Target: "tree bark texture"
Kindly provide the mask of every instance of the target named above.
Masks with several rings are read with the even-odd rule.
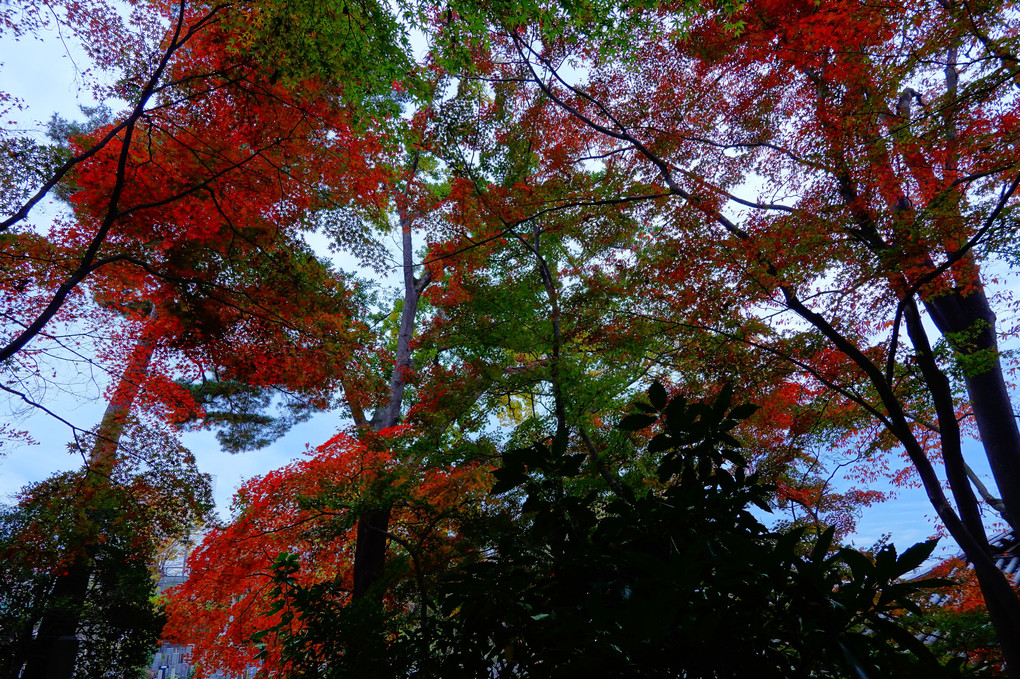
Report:
[[[955,291],[934,297],[925,302],[925,307],[936,326],[964,364],[964,379],[981,440],[1006,511],[1006,518],[1015,529],[1020,518],[1020,433],[1004,377],[996,339],[996,317],[982,288],[978,287],[965,295]]]
[[[412,369],[410,344],[414,333],[416,311],[421,294],[430,281],[427,271],[420,280],[414,277],[413,247],[411,229],[411,217],[403,211],[400,217],[404,282],[404,298],[399,328],[395,364],[390,383],[389,399],[375,411],[368,425],[376,432],[399,424],[403,396],[407,380]],[[373,585],[382,578],[386,560],[387,538],[391,509],[388,505],[379,510],[359,519],[357,526],[353,574],[352,598],[356,600],[366,598],[371,592],[373,598],[381,602],[382,591],[373,591]]]

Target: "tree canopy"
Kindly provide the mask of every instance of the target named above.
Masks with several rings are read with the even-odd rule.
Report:
[[[858,2],[473,2],[137,2],[122,10],[98,0],[41,6],[24,0],[0,22],[5,36],[31,36],[51,21],[82,42],[94,68],[87,85],[101,103],[82,124],[53,119],[48,142],[5,128],[0,223],[0,380],[7,395],[41,408],[61,360],[84,360],[112,376],[104,419],[79,444],[85,492],[66,502],[85,519],[76,543],[22,553],[17,579],[65,594],[75,614],[49,613],[21,627],[37,659],[52,640],[84,631],[88,585],[106,577],[98,554],[121,535],[98,508],[125,488],[135,421],[172,439],[186,428],[212,427],[231,451],[261,447],[313,410],[335,413],[337,433],[302,460],[242,488],[230,523],[213,528],[191,559],[191,579],[171,596],[169,636],[195,647],[198,668],[236,671],[255,661],[311,676],[386,667],[393,673],[546,676],[578,670],[646,676],[726,676],[753,665],[776,676],[862,676],[950,671],[907,631],[919,585],[896,581],[928,556],[928,547],[864,555],[840,546],[862,508],[885,498],[869,481],[921,484],[940,523],[973,568],[1008,674],[1020,677],[1020,603],[1013,582],[996,568],[985,528],[988,512],[1013,529],[1020,514],[1020,439],[1010,383],[1017,191],[1018,25],[1012,4],[922,0],[882,6]],[[9,516],[13,526],[37,509],[29,490]],[[147,536],[160,521],[144,512],[127,532]],[[57,217],[37,217],[47,195],[65,202]],[[970,439],[992,472],[987,483],[976,473]],[[309,244],[324,238],[347,271]],[[143,559],[153,551],[142,538],[128,541]],[[748,652],[726,655],[727,632]],[[777,512],[767,524],[749,506]],[[768,604],[773,617],[748,616]]]

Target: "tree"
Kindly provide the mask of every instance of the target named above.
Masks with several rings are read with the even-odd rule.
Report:
[[[251,390],[275,387],[290,390],[323,408],[357,351],[355,343],[362,325],[350,316],[350,293],[341,280],[292,238],[278,235],[270,241],[259,241],[257,227],[266,223],[260,216],[248,217],[240,243],[222,243],[214,247],[192,240],[168,244],[147,255],[149,263],[132,262],[126,267],[115,264],[93,275],[92,290],[100,302],[127,315],[121,347],[115,344],[106,358],[116,365],[121,350],[128,349],[124,369],[86,459],[88,489],[100,494],[111,482],[123,428],[133,408],[172,423],[187,417],[202,414],[185,389],[171,379],[185,357],[203,382],[208,374],[222,376]],[[83,535],[82,557],[71,560],[66,573],[56,579],[55,591],[72,603],[44,617],[33,643],[35,650],[25,676],[38,676],[47,670],[55,643],[77,631],[90,580],[96,575],[87,553],[106,535],[99,528]],[[73,196],[83,221],[89,218],[88,196],[102,192],[101,175]],[[229,216],[211,214],[203,227],[217,234],[234,227]],[[154,225],[147,222],[146,215],[135,214],[133,220],[135,230],[166,226],[164,213]],[[77,502],[87,510],[93,493],[84,493]],[[298,371],[294,367],[310,362],[319,369]],[[184,377],[196,380],[194,371]]]
[[[339,642],[347,647],[357,639],[368,644],[378,633],[374,603],[359,607],[356,552],[361,522],[384,506],[388,512],[387,537],[395,546],[382,577],[386,584],[387,617],[414,618],[429,581],[463,550],[457,526],[463,515],[474,511],[485,489],[487,473],[483,468],[466,466],[444,469],[422,464],[409,464],[396,453],[401,446],[400,429],[383,431],[371,446],[341,433],[310,452],[304,459],[243,485],[234,499],[235,518],[228,526],[211,531],[189,558],[189,580],[171,591],[167,637],[174,642],[193,646],[192,663],[202,675],[217,671],[237,673],[260,659],[262,671],[283,671],[287,666],[280,643],[268,636],[258,646],[252,639],[257,632],[279,622],[298,635],[310,621],[288,617],[280,607],[273,607],[270,594],[273,563],[282,552],[298,555],[305,567],[296,580],[305,586],[316,587],[330,613],[327,625],[340,626],[351,635]],[[329,659],[328,650],[322,648],[300,662],[312,664]],[[349,611],[353,610],[369,619],[370,623]]]
[[[499,109],[500,94],[489,100],[483,89],[460,82],[454,100],[423,110],[415,119],[414,173],[430,156],[439,158],[453,174],[435,192],[443,199],[429,206],[430,192],[423,193],[416,211],[405,210],[398,193],[397,217],[405,235],[401,248],[405,298],[397,308],[397,369],[392,373],[389,404],[370,419],[354,418],[373,427],[398,422],[380,417],[401,417],[401,399],[408,398],[407,421],[417,429],[419,455],[434,457],[476,452],[462,444],[468,433],[484,426],[485,413],[505,398],[512,412],[514,399],[529,400],[533,415],[514,417],[517,440],[575,429],[585,437],[601,418],[619,408],[636,378],[660,357],[676,350],[663,336],[631,324],[605,324],[606,314],[625,306],[628,292],[615,284],[606,269],[615,265],[621,238],[628,238],[636,217],[619,209],[626,202],[613,197],[616,182],[553,157],[536,169],[528,155],[533,142],[541,144],[542,103],[524,105],[523,123],[513,125],[513,113]],[[363,550],[354,571],[366,574],[364,594],[377,581],[385,560],[386,508],[362,522]],[[425,222],[430,243],[421,278],[415,277],[409,230],[412,221]],[[423,297],[429,309],[418,339],[414,339],[415,313]],[[594,465],[605,466],[601,450],[589,438],[586,443]],[[493,133],[490,138],[476,121],[481,106],[491,104],[483,118]],[[599,192],[578,204],[571,201],[576,190]],[[477,153],[477,167],[465,159]]]
[[[151,313],[143,323],[122,377],[110,397],[108,407],[93,437],[84,437],[89,443],[87,453],[81,440],[78,445],[86,462],[81,493],[66,500],[87,518],[99,511],[95,504],[118,489],[117,471],[126,456],[139,455],[132,444],[121,441],[133,410],[173,422],[181,406],[180,397],[188,395],[172,382],[160,381],[160,372],[152,368],[153,357],[172,358],[183,353],[199,366],[211,365],[250,391],[276,386],[293,389],[315,399],[336,382],[328,367],[300,375],[293,372],[285,360],[269,367],[256,359],[250,343],[260,343],[261,351],[272,351],[298,362],[331,358],[343,365],[342,342],[321,342],[321,337],[299,338],[296,342],[280,331],[276,318],[262,323],[231,314],[230,323],[221,318],[220,331],[213,337],[203,336],[193,324],[182,333],[181,310],[163,302],[144,301]],[[91,554],[111,540],[110,529],[99,521],[76,536],[81,542],[67,548],[74,550],[53,582],[53,594],[66,602],[60,607],[48,609],[41,619],[37,635],[27,635],[33,649],[25,676],[38,676],[51,670],[51,660],[60,641],[79,632],[83,623],[89,589],[102,574]],[[318,308],[319,317],[315,321],[320,331],[337,329],[332,319],[348,320],[334,294],[325,295],[327,309],[322,309],[322,293],[306,304],[290,296],[287,308],[307,312]],[[133,558],[146,567],[154,547],[141,545]],[[207,303],[202,310],[209,315],[218,308]],[[306,264],[306,273],[326,271]],[[242,356],[247,361],[246,367],[235,367]],[[263,299],[263,309],[273,308],[271,301]],[[190,453],[182,449],[177,453],[190,460]],[[286,295],[286,289],[279,285],[273,290]],[[92,653],[93,640],[88,636],[88,653]],[[258,414],[248,410],[240,414],[250,417]],[[187,513],[177,519],[190,523]],[[30,552],[21,557],[30,562]],[[316,380],[311,383],[302,381],[310,377]],[[168,307],[175,314],[167,318]]]
[[[17,652],[17,662],[12,672],[16,677],[25,663],[24,677],[69,676],[82,665],[77,658],[77,635],[81,630],[86,614],[90,588],[103,589],[104,561],[98,557],[117,532],[110,527],[116,526],[120,509],[115,504],[117,486],[113,475],[122,457],[121,442],[133,404],[145,379],[154,348],[152,337],[142,336],[136,346],[92,440],[89,452],[77,445],[86,463],[75,495],[65,500],[70,510],[79,512],[80,524],[77,531],[68,536],[58,569],[52,566],[45,581],[55,605],[45,606],[37,620],[30,620],[22,636],[24,647]],[[142,564],[147,550],[139,548],[137,553],[131,553],[132,542],[127,538],[118,557],[129,562],[135,571]],[[128,634],[128,642],[146,648],[146,636],[152,637],[154,620],[140,626],[137,638]],[[126,594],[124,605],[145,608],[152,592],[134,591],[135,600]],[[31,564],[40,557],[31,550],[26,550],[17,557],[22,563]],[[88,659],[92,653],[90,640],[89,649],[83,656]],[[112,512],[113,520],[103,520]],[[197,486],[189,492],[199,492]]]
[[[742,398],[765,403],[742,431],[754,432],[753,465],[781,488],[777,501],[804,507],[818,531],[831,514],[875,498],[862,493],[832,497],[818,471],[817,448],[850,449],[865,470],[895,446],[904,451],[946,526],[974,563],[1013,673],[1020,664],[1020,604],[992,563],[960,443],[972,418],[994,471],[1007,520],[1016,513],[1020,447],[996,342],[1001,338],[978,264],[1003,244],[1015,198],[1015,19],[1007,12],[952,3],[875,7],[848,1],[815,6],[757,2],[693,12],[686,3],[492,6],[468,2],[410,7],[438,36],[424,69],[410,66],[398,22],[375,2],[337,8],[288,0],[243,6],[139,7],[153,40],[135,42],[116,90],[135,104],[109,126],[76,139],[72,155],[54,164],[45,149],[28,149],[45,181],[15,204],[2,245],[11,264],[1,285],[12,330],[3,356],[24,360],[29,342],[73,304],[83,285],[118,309],[150,318],[143,331],[201,367],[184,378],[201,390],[283,387],[316,394],[323,406],[339,384],[364,446],[399,424],[414,427],[399,464],[450,466],[488,454],[484,417],[498,404],[514,427],[505,436],[517,444],[548,438],[569,454],[583,454],[609,487],[648,475],[654,463],[643,456],[624,462],[603,426],[647,372],[700,393],[719,393],[722,383],[736,381]],[[315,222],[328,222],[341,244],[373,251],[368,224],[400,231],[401,298],[388,318],[393,337],[371,336],[353,290],[308,254],[298,232]],[[385,618],[392,503],[383,486],[357,516],[350,597],[378,620]],[[66,178],[77,217],[44,236],[18,225],[43,195]],[[195,412],[169,365],[145,392],[174,418]],[[379,638],[347,646],[347,659],[368,658]],[[944,460],[955,508],[941,488],[932,456]],[[765,186],[757,200],[740,196],[752,178]],[[929,341],[923,313],[940,329],[942,344]],[[421,107],[405,118],[401,106],[413,98]],[[422,232],[428,252],[413,249]]]
[[[764,403],[763,411],[748,424],[756,467],[780,485],[780,502],[805,509],[811,522],[819,526],[837,522],[842,532],[852,531],[854,510],[882,498],[878,491],[833,492],[817,451],[829,447],[837,435],[871,440],[875,431],[851,407],[805,381],[784,362],[722,339],[661,331],[678,299],[651,284],[651,273],[633,269],[632,249],[654,240],[645,225],[660,218],[664,193],[652,185],[636,186],[627,166],[599,166],[590,158],[592,139],[549,108],[546,96],[528,89],[521,77],[467,74],[435,113],[424,143],[453,170],[444,221],[431,227],[426,264],[436,272],[427,297],[440,311],[423,334],[423,347],[441,354],[430,368],[438,392],[450,399],[449,380],[473,382],[467,393],[480,392],[488,407],[518,413],[531,410],[532,436],[555,391],[560,389],[566,425],[588,427],[623,405],[637,379],[650,372],[685,381],[691,388],[709,393],[738,373],[742,398]],[[582,43],[593,29],[585,19],[552,11],[549,31],[568,31]],[[693,315],[707,318],[714,294],[705,290],[682,300]],[[479,69],[489,68],[480,56]]]
[[[715,401],[688,401],[679,394],[670,399],[657,382],[649,391],[650,402],[622,421],[621,428],[637,432],[656,422],[662,429],[649,442],[647,455],[657,461],[656,477],[613,488],[585,461],[585,454],[569,454],[560,441],[507,452],[491,492],[511,500],[506,504],[495,503],[465,525],[474,550],[443,569],[429,599],[435,610],[416,626],[391,635],[390,645],[376,650],[372,676],[523,677],[569,676],[720,677],[749,673],[768,677],[823,676],[951,676],[956,670],[940,666],[927,648],[894,618],[901,609],[917,610],[910,598],[937,581],[896,582],[930,555],[934,542],[917,545],[900,555],[888,546],[873,560],[851,549],[832,550],[832,529],[810,544],[801,529],[786,533],[768,531],[748,509],[751,504],[767,509],[770,490],[749,474],[730,431],[755,409],[744,406],[730,409],[728,390]],[[348,627],[328,623],[344,618],[329,598],[337,585],[308,585],[306,570],[315,570],[311,559],[282,555],[275,563],[274,611],[285,611],[280,622],[270,618],[267,639],[281,638],[293,664],[292,677],[340,677],[352,671],[343,650]]]
[[[143,3],[133,7],[137,36],[105,5],[82,17],[72,5],[66,19],[90,45],[94,57],[117,72],[115,88],[95,85],[98,99],[115,95],[132,103],[130,108],[93,133],[74,137],[70,150],[48,166],[39,160],[25,178],[23,202],[15,201],[2,225],[5,268],[3,283],[4,307],[10,321],[0,354],[9,369],[34,367],[25,347],[57,318],[72,322],[88,311],[69,314],[83,285],[100,274],[131,280],[134,290],[140,277],[189,288],[192,295],[231,288],[218,274],[217,260],[237,247],[272,257],[297,242],[296,232],[313,203],[372,202],[386,172],[365,159],[379,152],[386,116],[394,114],[396,103],[375,87],[389,69],[401,69],[400,36],[392,21],[361,22],[375,11],[369,2],[353,13],[317,17],[324,35],[319,41],[302,36],[293,7],[269,3],[240,7],[182,3],[172,6]],[[58,219],[47,238],[24,222],[36,205],[62,182],[72,182],[78,190],[64,189],[76,208],[75,219]],[[283,59],[267,52],[292,39],[290,49],[327,50],[313,59]],[[226,300],[258,313],[258,304],[240,290]],[[339,40],[329,32],[353,21],[361,27]],[[350,77],[331,89],[323,84],[337,70]],[[98,15],[108,16],[109,24],[87,22]],[[356,243],[358,232],[339,235]],[[368,49],[388,58],[366,58]]]
[[[492,374],[504,368],[504,360],[491,364],[470,356],[473,351],[484,353],[498,342],[491,335],[485,340],[465,334],[471,322],[457,323],[459,337],[451,338],[442,331],[446,321],[455,321],[456,304],[469,309],[468,318],[490,313],[484,327],[493,328],[495,309],[463,303],[471,298],[428,294],[429,308],[440,332],[433,334],[429,325],[416,340],[418,306],[428,285],[438,277],[447,290],[453,287],[441,272],[427,266],[420,277],[415,276],[411,231],[415,220],[437,227],[450,200],[435,205],[434,189],[426,184],[428,156],[416,151],[400,189],[394,191],[398,223],[401,229],[403,296],[392,313],[393,353],[388,389],[374,399],[379,404],[370,418],[353,392],[346,393],[359,436],[373,445],[371,432],[400,422],[405,410],[404,400],[412,402],[406,413],[409,443],[397,459],[397,464],[443,466],[449,461],[459,469],[472,467],[485,442],[472,443],[467,435],[480,424],[467,421],[491,392],[498,392],[503,381]],[[390,600],[393,583],[387,576],[388,542],[394,540],[392,491],[379,484],[368,489],[374,499],[351,509],[358,518],[349,585],[343,570],[317,585],[316,596],[325,596],[331,581],[336,590],[330,597],[330,612],[322,617],[323,624],[336,624],[338,617],[351,622],[343,627],[353,635],[335,640],[343,648],[346,667],[369,667],[381,661],[377,651],[385,641],[385,619],[401,607]],[[223,588],[212,567],[202,567],[191,576],[196,582],[177,591],[173,600],[184,599],[179,620],[192,624],[194,607],[203,605],[192,593],[211,586],[213,596]],[[218,637],[223,625],[213,622],[204,628],[210,631],[202,649],[229,643],[235,647],[253,631],[240,622],[227,637]],[[244,557],[238,561],[239,576],[250,582],[263,566],[252,567]],[[311,665],[325,661],[330,652],[324,646],[306,661]],[[532,351],[541,354],[549,337],[532,337]],[[251,658],[250,652],[231,668],[237,669]],[[501,268],[489,263],[486,269],[491,276]],[[276,667],[278,650],[274,650],[268,661]],[[527,313],[542,313],[544,305],[539,301],[537,309],[529,309]],[[524,249],[525,261],[531,263],[533,255]],[[259,558],[269,558],[273,550],[264,550]],[[215,657],[214,650],[204,651],[202,657]],[[412,348],[417,344],[418,358],[412,360]],[[519,284],[512,292],[519,295],[525,288]],[[288,495],[283,491],[274,491],[273,498]],[[409,550],[407,543],[396,540],[402,549]],[[296,553],[304,554],[309,548],[302,546]],[[246,523],[242,514],[235,526]]]
[[[635,295],[631,311],[689,331],[692,345],[706,347],[705,334],[741,345],[759,368],[741,381],[764,384],[760,367],[784,358],[811,408],[811,393],[863,414],[843,427],[846,435],[868,434],[867,418],[882,425],[888,446],[901,446],[943,523],[975,565],[1012,672],[1019,666],[1020,603],[990,560],[977,500],[961,451],[961,427],[975,426],[992,468],[1007,519],[1018,500],[1014,473],[1020,457],[1015,421],[996,343],[999,337],[979,264],[1004,243],[1018,185],[1011,146],[1015,137],[1015,18],[1002,9],[959,3],[918,3],[889,9],[849,2],[810,6],[755,2],[727,11],[688,12],[681,4],[632,9],[618,16],[629,27],[628,50],[611,41],[588,40],[572,14],[529,25],[467,3],[457,6],[464,20],[439,26],[453,34],[485,24],[492,55],[475,61],[473,75],[506,84],[507,96],[545,104],[547,140],[530,152],[568,165],[598,159],[607,178],[630,177],[621,200],[656,205],[655,216],[633,232],[628,273],[618,277]],[[956,507],[944,495],[929,451],[943,459]],[[942,334],[944,350],[930,341],[921,316],[925,312]],[[748,199],[744,181],[761,181],[760,197]],[[591,198],[583,190],[559,205],[580,204]],[[583,78],[567,71],[570,64],[580,64]],[[694,380],[705,374],[696,361]]]
[[[131,677],[144,667],[159,639],[166,618],[156,602],[156,584],[149,565],[159,543],[182,536],[193,522],[204,518],[211,507],[209,481],[195,469],[194,459],[161,434],[132,425],[119,456],[121,460],[109,484],[96,484],[89,470],[61,474],[22,490],[17,506],[4,509],[0,539],[4,567],[0,598],[3,635],[0,648],[4,677],[51,676],[85,677],[108,672]],[[86,586],[75,588],[82,575]]]
[[[87,274],[96,300],[129,316],[120,344],[105,357],[114,363],[125,354],[126,364],[87,458],[86,492],[77,500],[87,515],[93,498],[109,490],[123,427],[133,407],[173,422],[202,412],[173,378],[183,358],[192,364],[184,379],[206,382],[207,374],[241,383],[249,389],[285,388],[323,408],[356,357],[358,335],[364,327],[348,313],[351,305],[344,281],[310,254],[294,231],[340,165],[350,180],[330,196],[331,204],[369,196],[381,175],[358,164],[362,156],[351,149],[334,163],[319,162],[312,173],[299,163],[300,151],[341,154],[351,130],[328,95],[297,101],[284,86],[274,86],[255,57],[224,44],[226,18],[210,19],[223,8],[195,17],[183,5],[173,20],[188,40],[173,38],[163,63],[171,78],[157,85],[159,70],[149,85],[158,91],[158,106],[144,116],[146,146],[131,147],[135,121],[75,137],[69,197],[76,219],[54,229],[48,241],[48,266],[59,280],[62,261],[70,259],[66,279],[54,290],[42,287],[44,311],[10,344],[11,355],[53,316]],[[87,532],[52,589],[67,605],[47,610],[32,641],[25,677],[47,674],[60,641],[80,631],[89,585],[98,575],[91,554],[108,537],[99,525]],[[366,132],[358,149],[377,149]],[[145,108],[146,96],[129,118]],[[179,49],[175,64],[167,61]]]
[[[989,617],[980,588],[972,569],[957,556],[943,561],[930,570],[928,575],[950,579],[958,584],[954,587],[934,597],[922,607],[922,613],[916,619],[927,632],[925,640],[936,653],[944,657],[964,656],[976,667],[985,666],[1002,673],[1002,655],[997,647],[995,630]]]

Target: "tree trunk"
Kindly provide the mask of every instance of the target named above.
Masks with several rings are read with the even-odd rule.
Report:
[[[26,655],[27,660],[22,679],[69,679],[73,674],[78,645],[76,636],[91,577],[91,560],[99,535],[85,535],[82,544],[74,546],[77,552],[66,572],[57,577],[50,598],[51,603],[41,620],[38,631]],[[98,491],[110,485],[110,476],[116,464],[116,455],[131,409],[147,373],[154,349],[153,342],[145,332],[134,348],[129,362],[107,407],[97,431],[87,465],[82,501],[87,507]]]
[[[990,556],[985,555],[986,558],[979,561],[971,561],[994,628],[996,633],[1006,666],[1006,674],[1013,679],[1020,678],[1020,606],[1016,593],[1006,577],[994,564]]]
[[[965,382],[981,440],[1006,512],[1006,518],[1015,530],[1020,519],[1020,433],[1004,377],[996,340],[996,318],[981,285],[966,295],[954,291],[925,300],[925,307],[938,329],[962,360]]]
[[[81,611],[84,605],[91,573],[87,557],[79,557],[72,562],[65,573],[58,577],[50,594],[48,607],[42,618],[36,636],[27,653],[27,664],[21,679],[62,679],[72,677],[77,649],[76,637]]]
[[[365,598],[374,584],[382,578],[385,565],[388,526],[391,510],[388,505],[384,509],[359,519],[357,526],[355,554],[354,561],[352,598],[356,600]],[[376,598],[381,599],[381,591]]]
[[[400,217],[404,282],[404,299],[399,328],[395,365],[390,383],[390,392],[388,401],[377,408],[368,424],[376,432],[399,424],[403,396],[409,372],[412,368],[410,343],[414,332],[416,311],[421,294],[431,279],[427,272],[418,280],[414,276],[413,244],[411,234],[411,217],[403,210]],[[373,586],[382,577],[386,559],[387,537],[391,508],[386,506],[379,510],[359,519],[357,527],[353,575],[352,599],[358,600],[369,596],[381,603],[383,591],[373,591]]]
[[[954,407],[951,382],[938,365],[922,323],[917,305],[912,298],[905,309],[908,334],[914,347],[916,360],[937,412],[939,433],[944,465],[951,490],[956,501],[959,518],[944,510],[939,513],[951,534],[958,543],[973,566],[1011,676],[1020,677],[1020,602],[1005,575],[996,568],[990,551],[977,499],[971,486],[962,452],[962,438]],[[913,438],[909,431],[903,431],[901,441]],[[937,508],[942,506],[942,499],[935,496],[933,503]]]

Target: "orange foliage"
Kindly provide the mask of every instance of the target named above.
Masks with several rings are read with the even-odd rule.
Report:
[[[100,147],[98,143],[112,126],[72,139],[73,152],[96,151],[73,169],[75,221],[55,223],[48,241],[55,246],[52,284],[21,294],[21,314],[36,308],[24,296],[32,292],[45,302],[62,275],[72,271],[92,248],[96,264],[88,272],[90,292],[103,305],[126,314],[128,322],[113,333],[113,343],[102,350],[109,364],[117,366],[143,332],[157,345],[144,398],[170,420],[184,420],[196,409],[174,380],[194,380],[212,374],[258,386],[281,386],[304,393],[321,407],[327,403],[348,371],[364,361],[366,325],[360,321],[345,282],[310,255],[300,236],[310,211],[329,205],[357,204],[377,207],[384,202],[390,178],[380,137],[369,131],[353,132],[346,111],[314,81],[283,87],[245,58],[237,39],[223,34],[230,22],[208,20],[203,8],[186,9],[184,44],[173,54],[159,100],[136,126],[124,157],[125,130]],[[136,310],[146,304],[157,307],[154,320]]]
[[[375,450],[342,433],[307,454],[306,458],[246,483],[234,497],[235,518],[227,527],[211,531],[188,559],[189,579],[169,593],[167,640],[193,646],[192,663],[203,677],[217,670],[236,673],[253,664],[257,650],[250,640],[251,634],[277,623],[277,614],[267,615],[267,591],[273,561],[282,551],[298,555],[302,567],[296,577],[301,584],[335,582],[341,591],[351,589],[357,510],[378,503],[380,491],[393,501],[393,514],[389,530],[401,545],[413,547],[409,568],[428,573],[458,553],[457,515],[477,503],[487,490],[488,476],[485,469],[467,466],[442,470],[398,460],[390,450]],[[263,668],[279,669],[280,651],[270,638]],[[380,432],[379,442],[398,432]],[[409,573],[398,573],[393,578],[409,577]]]

